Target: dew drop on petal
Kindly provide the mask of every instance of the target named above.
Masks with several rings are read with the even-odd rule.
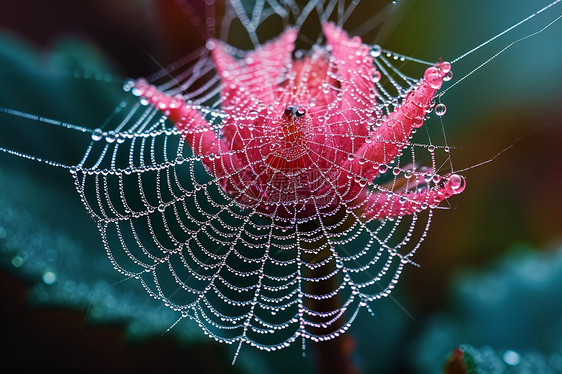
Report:
[[[424,77],[430,87],[434,89],[438,89],[441,88],[442,83],[442,79],[437,68],[433,67],[427,69],[424,75]]]
[[[248,119],[253,120],[257,119],[258,115],[258,112],[254,110],[253,110],[248,113]]]
[[[461,193],[465,188],[465,181],[464,177],[461,176],[456,174],[452,174],[449,179],[449,184],[456,194]]]
[[[438,64],[439,69],[445,74],[448,74],[450,71],[451,73],[451,63],[445,61]]]
[[[413,125],[414,128],[420,128],[423,124],[423,117],[419,116],[418,116],[414,118]]]

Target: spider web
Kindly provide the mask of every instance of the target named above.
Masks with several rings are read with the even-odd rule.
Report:
[[[211,40],[206,46],[146,79],[161,91],[194,109],[204,118],[209,128],[180,129],[171,122],[166,112],[150,104],[146,97],[140,97],[134,81],[127,81],[122,88],[132,95],[120,104],[102,128],[91,130],[92,140],[81,162],[70,169],[78,192],[88,212],[97,223],[107,253],[114,267],[126,276],[138,279],[149,294],[185,317],[193,318],[207,334],[220,342],[248,344],[268,351],[288,346],[297,339],[317,341],[329,340],[347,331],[362,307],[373,313],[374,301],[388,296],[428,231],[434,206],[421,200],[418,213],[380,219],[363,214],[364,203],[348,196],[335,186],[335,180],[345,177],[364,188],[366,200],[377,194],[395,195],[407,191],[437,190],[441,178],[436,171],[444,165],[449,175],[452,170],[446,145],[410,142],[394,160],[374,165],[379,175],[372,183],[360,174],[341,168],[338,141],[351,141],[353,150],[365,143],[381,141],[371,136],[381,124],[373,118],[387,116],[420,81],[398,71],[397,66],[410,58],[380,49],[379,45],[367,45],[379,75],[363,77],[377,87],[366,96],[359,90],[351,94],[369,103],[369,111],[377,114],[364,123],[342,120],[336,133],[321,134],[315,129],[308,135],[323,146],[316,155],[319,163],[305,167],[268,169],[257,163],[247,165],[229,175],[218,177],[210,165],[215,161],[244,156],[277,143],[277,137],[265,128],[237,130],[245,139],[243,148],[204,155],[204,150],[190,147],[188,138],[209,130],[221,138],[232,121],[255,117],[260,109],[259,104],[243,103],[244,112],[236,114],[224,110],[221,82],[210,52],[216,42]],[[265,42],[257,36],[261,26],[277,20],[280,32],[290,24],[300,29],[331,20],[343,25],[355,3],[346,4],[340,1],[310,2],[302,6],[293,1],[267,1],[243,2],[233,0],[226,5],[220,33],[225,38],[241,23],[255,49]],[[313,56],[326,49],[322,35],[301,33],[297,43],[308,48],[295,51],[295,57]],[[235,190],[225,188],[224,180],[240,178],[250,173],[255,182],[235,185]],[[249,65],[246,51],[228,45],[228,52]],[[329,62],[327,76],[338,78],[335,63]],[[317,87],[322,90],[337,90],[328,79]],[[295,83],[287,70],[279,79]],[[381,209],[392,209],[392,203],[385,202]],[[419,66],[432,64],[414,60]],[[349,113],[336,113],[345,118]]]

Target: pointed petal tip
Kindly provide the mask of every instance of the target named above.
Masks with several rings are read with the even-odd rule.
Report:
[[[344,39],[348,40],[349,38],[346,32],[339,26],[332,22],[324,22],[322,25],[323,31],[328,41],[328,44],[333,44],[337,43],[340,39]]]

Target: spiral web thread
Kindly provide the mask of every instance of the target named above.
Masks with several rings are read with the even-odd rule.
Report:
[[[345,138],[356,150],[358,144],[379,141],[369,135],[381,124],[374,120],[360,123],[341,120],[341,131],[322,135],[337,141],[322,143],[321,165],[254,173],[256,180],[265,178],[266,193],[254,194],[249,183],[237,191],[227,191],[205,162],[252,152],[276,140],[264,129],[241,150],[224,150],[220,153],[202,156],[201,149],[191,149],[185,137],[207,130],[202,128],[178,129],[166,114],[138,95],[133,81],[127,81],[122,88],[131,94],[117,106],[102,128],[92,130],[62,123],[54,124],[89,133],[92,139],[81,161],[70,169],[77,190],[88,212],[97,223],[107,254],[115,268],[128,277],[138,279],[149,294],[185,317],[194,319],[206,334],[221,342],[247,344],[266,350],[274,350],[289,346],[296,339],[319,341],[329,340],[347,331],[362,307],[374,315],[374,302],[390,294],[403,270],[426,236],[435,206],[422,201],[416,214],[381,218],[364,216],[362,203],[349,198],[334,186],[334,181],[343,175],[367,190],[366,199],[377,194],[392,196],[405,192],[438,189],[441,177],[436,173],[450,174],[452,170],[445,135],[438,146],[429,141],[429,133],[415,135],[395,159],[376,165],[378,176],[371,182],[340,167],[338,141]],[[218,137],[222,136],[225,124],[256,115],[252,103],[246,103],[243,112],[229,115],[222,106],[221,82],[209,49],[203,48],[147,78],[159,90],[197,110]],[[274,18],[299,29],[309,22],[332,20],[343,26],[354,5],[340,1],[310,2],[302,6],[293,1],[255,1],[252,6],[233,0],[227,4],[220,35],[228,35],[231,25],[238,19],[257,48],[260,25]],[[419,65],[430,64],[369,45],[374,64],[380,76],[365,76],[364,80],[377,88],[358,100],[367,101],[374,118],[388,115],[420,83],[418,79],[406,76],[396,66],[407,60]],[[294,52],[296,56],[325,49],[323,37],[319,34],[299,36],[299,42],[309,43],[309,52]],[[229,52],[243,61],[247,53],[229,46]],[[234,173],[247,173],[249,169],[259,170],[261,165],[251,164]],[[330,62],[327,74],[337,79],[336,67]],[[318,89],[339,90],[325,82]],[[294,79],[288,72],[279,81]],[[300,214],[304,201],[309,214]],[[347,150],[349,160],[357,156]],[[12,110],[11,115],[26,116]]]

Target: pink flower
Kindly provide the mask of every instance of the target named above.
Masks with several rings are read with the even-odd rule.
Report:
[[[325,48],[317,48],[301,60],[291,58],[298,30],[289,28],[275,40],[245,54],[243,59],[237,60],[229,54],[228,46],[215,40],[212,54],[221,82],[221,108],[224,112],[220,138],[196,108],[186,104],[182,99],[168,96],[142,80],[136,82],[136,91],[166,113],[184,135],[187,142],[225,191],[241,205],[257,210],[262,214],[283,219],[297,219],[334,214],[341,209],[353,211],[364,219],[383,219],[411,214],[436,205],[464,189],[464,178],[454,174],[435,176],[430,173],[414,173],[414,182],[408,182],[410,188],[392,189],[374,184],[375,178],[386,170],[389,164],[407,146],[414,131],[422,125],[431,101],[451,67],[446,61],[427,69],[417,87],[409,92],[400,105],[386,117],[377,109],[375,82],[381,78],[370,54],[371,49],[357,37],[350,38],[337,26],[328,22],[322,26],[328,43]],[[423,179],[429,176],[436,185],[430,188]]]

